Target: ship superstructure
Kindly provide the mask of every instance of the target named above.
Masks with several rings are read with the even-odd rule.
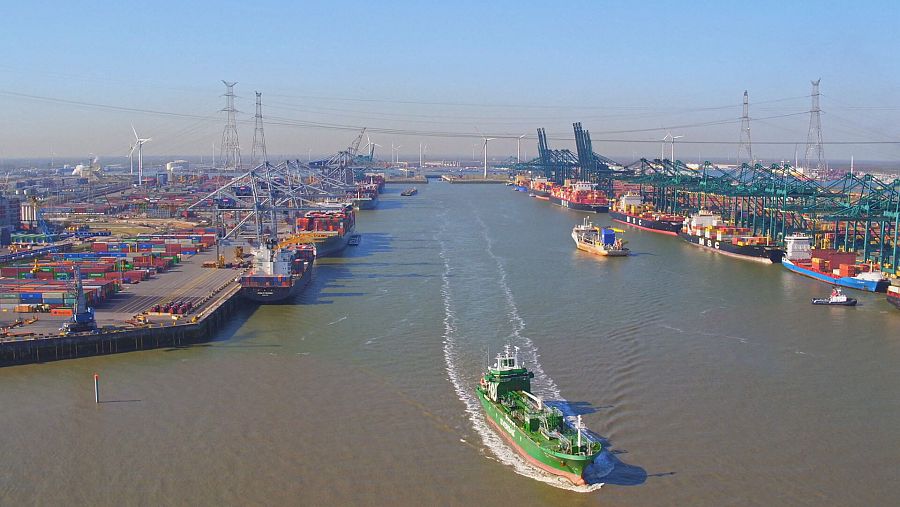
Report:
[[[586,432],[579,415],[572,424],[558,408],[545,404],[542,399],[531,392],[531,379],[535,376],[518,362],[517,349],[511,354],[508,345],[504,352],[497,355],[495,364],[487,369],[476,389],[487,419],[505,440],[524,458],[533,465],[547,472],[564,477],[576,485],[584,485],[583,471],[601,453],[601,444]]]

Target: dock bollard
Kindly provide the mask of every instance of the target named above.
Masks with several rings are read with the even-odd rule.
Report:
[[[95,403],[99,404],[99,375],[95,373],[93,376],[94,380],[94,385]]]

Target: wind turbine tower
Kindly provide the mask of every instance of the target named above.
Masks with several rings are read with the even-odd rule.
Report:
[[[234,82],[229,82],[222,80],[226,87],[226,106],[222,111],[227,112],[227,119],[222,138],[220,156],[224,170],[240,170],[242,165],[241,160],[240,149],[236,125],[233,87],[238,83]]]
[[[805,158],[805,173],[816,179],[824,178],[827,168],[824,156],[823,140],[822,137],[819,96],[819,87],[820,79],[811,82],[812,86],[812,103],[810,111],[810,123],[809,127]],[[811,170],[814,164],[815,169]]]
[[[745,90],[743,97],[743,111],[741,125],[740,143],[738,153],[738,164],[745,162],[750,165],[753,165],[754,161],[752,154],[750,130],[749,105],[748,92]]]
[[[484,144],[483,148],[484,154],[484,176],[483,174],[484,179],[487,179],[487,151],[488,143],[490,140],[494,140],[496,138],[490,138],[484,137]]]
[[[137,133],[133,125],[132,124],[132,128],[135,138],[135,142],[132,146],[129,155],[130,159],[133,155],[133,152],[136,147],[138,150],[138,185],[141,186],[143,181],[143,169],[142,148],[144,144],[152,140],[152,138],[140,138]]]
[[[256,92],[256,104],[255,125],[254,136],[251,154],[251,164],[254,168],[261,163],[268,161],[267,158],[265,138],[264,134],[263,121],[261,99],[261,92]]]

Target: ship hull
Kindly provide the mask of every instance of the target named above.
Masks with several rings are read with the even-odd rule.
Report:
[[[559,206],[569,209],[580,211],[585,211],[597,213],[604,213],[609,211],[608,205],[583,203],[576,202],[557,197],[551,194],[549,197],[550,202]]]
[[[677,235],[685,241],[695,246],[737,258],[770,264],[773,263],[780,263],[784,254],[783,250],[757,245],[749,245],[743,246],[735,245],[729,242],[691,235],[683,232],[678,232]]]
[[[317,256],[320,257],[334,256],[339,254],[345,250],[348,245],[349,239],[354,231],[352,229],[341,235],[335,235],[329,237],[323,241],[316,244]]]
[[[874,292],[885,292],[889,283],[887,280],[878,281],[862,280],[851,277],[841,277],[819,272],[794,263],[787,259],[784,259],[781,264],[787,269],[795,273],[799,274],[833,285],[865,291]]]
[[[887,301],[894,306],[899,310],[900,310],[900,296],[893,296],[889,293],[887,297]]]
[[[626,248],[617,249],[609,248],[605,248],[599,245],[580,241],[576,232],[571,235],[578,249],[595,255],[602,256],[614,257],[627,256],[630,251]]]
[[[278,303],[286,300],[300,293],[308,284],[311,277],[312,265],[308,265],[304,270],[302,274],[294,278],[291,286],[285,287],[242,287],[240,292],[243,297],[252,301],[264,304]]]
[[[520,428],[510,419],[506,413],[490,400],[486,398],[481,390],[475,389],[484,410],[486,418],[500,435],[525,459],[534,466],[549,473],[563,477],[576,485],[586,485],[583,475],[584,469],[592,463],[596,455],[580,456],[565,455],[561,456],[555,456],[538,445]]]
[[[372,210],[377,208],[378,202],[378,197],[361,197],[363,198],[356,197],[352,197],[351,200],[355,209],[362,210]]]
[[[618,211],[610,210],[609,213],[611,218],[614,220],[642,230],[669,235],[676,236],[683,226],[683,222],[675,222],[660,220],[652,220],[639,217]]]

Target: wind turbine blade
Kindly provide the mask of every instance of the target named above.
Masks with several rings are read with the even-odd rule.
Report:
[[[131,126],[136,140],[140,138],[139,137],[136,132],[136,130],[133,124]]]

